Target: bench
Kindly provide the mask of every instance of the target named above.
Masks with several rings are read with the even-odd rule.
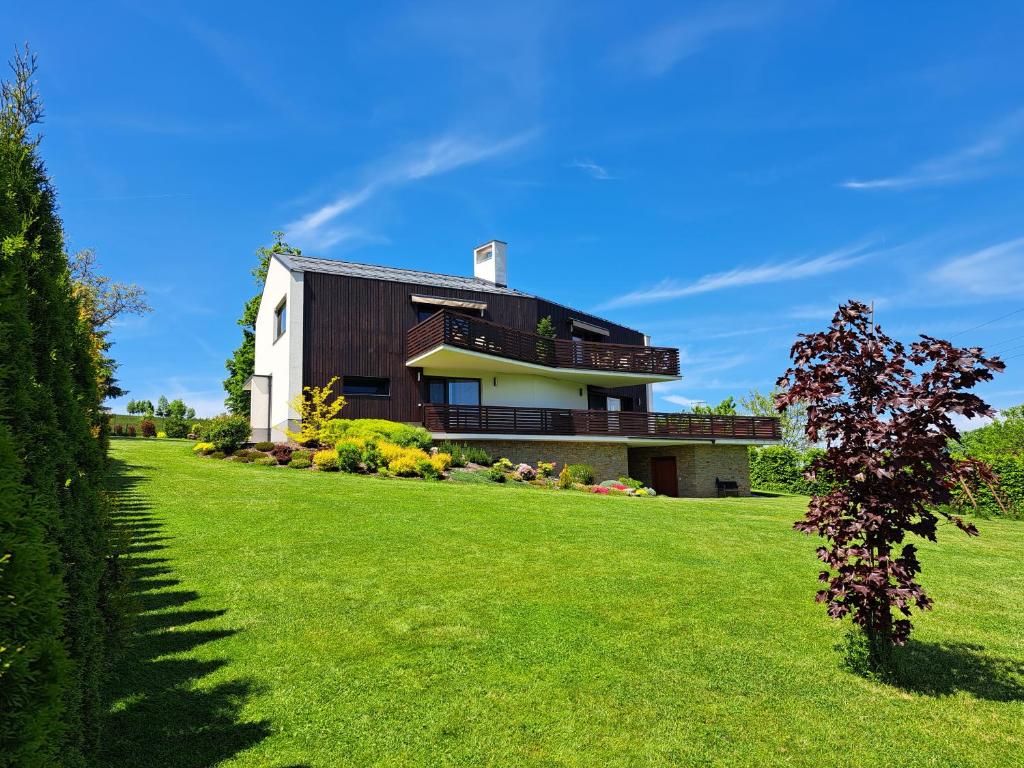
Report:
[[[739,496],[739,489],[737,481],[726,480],[722,480],[716,477],[715,483],[718,497],[724,497],[728,496],[737,497]]]

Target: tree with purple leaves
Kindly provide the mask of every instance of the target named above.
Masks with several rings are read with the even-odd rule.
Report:
[[[850,615],[863,634],[868,664],[875,671],[885,668],[893,646],[904,645],[911,633],[911,608],[929,609],[933,603],[916,578],[921,569],[915,545],[904,541],[909,533],[935,542],[940,518],[972,536],[979,534],[974,525],[943,511],[958,480],[989,472],[983,463],[952,458],[946,443],[959,437],[952,418],[955,413],[969,418],[992,415],[993,409],[970,390],[1006,367],[997,357],[986,357],[980,348],[958,348],[946,341],[923,335],[908,348],[883,333],[866,305],[852,300],[838,309],[827,331],[800,335],[790,352],[793,365],[779,380],[775,406],[782,412],[795,403],[807,403],[807,439],[827,447],[808,469],[808,477],[827,471],[836,483],[830,494],[812,497],[806,516],[795,524],[796,530],[820,535],[828,543],[816,552],[827,567],[818,577],[824,585],[816,599],[827,605],[829,615],[837,619]]]

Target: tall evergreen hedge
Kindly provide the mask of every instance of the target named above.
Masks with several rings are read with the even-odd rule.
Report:
[[[4,83],[0,111],[0,465],[3,573],[0,646],[4,648],[3,706],[0,712],[0,766],[81,766],[97,745],[101,715],[100,686],[105,657],[105,626],[101,586],[110,553],[108,524],[101,495],[105,458],[95,355],[90,328],[74,297],[55,192],[40,157],[34,127],[43,115],[33,84],[34,61],[26,56],[15,59],[13,81]]]

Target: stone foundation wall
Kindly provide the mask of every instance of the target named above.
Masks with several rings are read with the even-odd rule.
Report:
[[[556,471],[561,471],[563,464],[584,463],[593,467],[596,483],[626,475],[628,470],[627,448],[624,444],[551,441],[477,440],[467,440],[466,442],[482,448],[495,458],[505,457],[516,463],[527,463],[535,466],[538,461],[557,461]]]
[[[647,485],[651,484],[650,458],[675,456],[679,495],[685,497],[713,497],[717,495],[716,478],[738,482],[740,496],[750,496],[748,448],[742,445],[685,445],[675,446],[632,447],[628,449],[629,475]]]

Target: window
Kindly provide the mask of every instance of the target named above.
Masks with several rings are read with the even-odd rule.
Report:
[[[352,376],[344,376],[342,384],[342,394],[348,396],[390,396],[390,382],[388,378]]]
[[[426,382],[427,403],[436,404],[480,406],[481,401],[480,389],[481,385],[478,379],[443,378],[437,377],[427,377]]]
[[[286,298],[282,300],[275,310],[274,315],[274,340],[279,339],[285,332],[287,328],[287,315]]]

